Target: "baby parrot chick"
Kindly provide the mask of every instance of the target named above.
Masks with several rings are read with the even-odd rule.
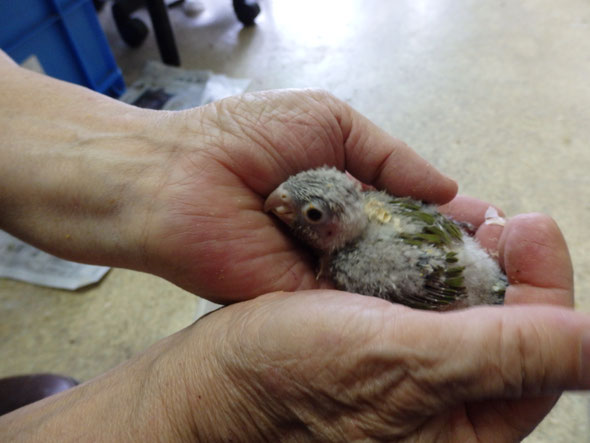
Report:
[[[263,209],[272,213],[289,226],[294,235],[314,250],[320,259],[320,272],[330,277],[339,289],[377,297],[415,308],[437,310],[448,310],[483,304],[502,304],[508,281],[497,263],[487,253],[458,223],[439,213],[436,206],[406,197],[396,197],[380,191],[363,191],[360,184],[336,169],[325,167],[302,172],[290,177],[268,196]]]

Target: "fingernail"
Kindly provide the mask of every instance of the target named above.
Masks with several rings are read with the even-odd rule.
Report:
[[[485,213],[484,217],[485,219],[484,223],[487,225],[491,225],[492,224],[496,225],[505,226],[506,222],[505,218],[500,216],[497,209],[493,206],[489,206]]]
[[[581,343],[581,389],[590,389],[590,331],[583,332]]]

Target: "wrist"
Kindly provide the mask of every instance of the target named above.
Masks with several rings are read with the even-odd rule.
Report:
[[[163,395],[168,398],[163,402],[173,403],[176,408],[175,416],[179,419],[174,423],[179,433],[188,431],[192,441],[233,441],[261,439],[260,431],[264,424],[259,421],[259,412],[255,405],[250,402],[238,385],[245,387],[250,381],[246,379],[236,379],[236,375],[226,363],[227,359],[238,365],[240,357],[236,352],[229,333],[230,325],[225,324],[223,313],[213,313],[170,338],[176,341],[177,346],[170,346],[166,357],[160,360],[165,368],[179,368],[176,376],[168,380],[176,392],[185,396],[176,396],[176,401],[171,401],[174,396],[170,390]],[[156,371],[162,375],[166,371]]]
[[[171,338],[177,340],[174,346],[169,346],[167,356],[161,360],[165,368],[178,368],[177,377],[169,381],[176,392],[185,394],[185,398],[178,397],[174,404],[182,406],[176,410],[175,416],[181,418],[177,423],[180,433],[189,430],[192,441],[255,441],[280,440],[294,431],[291,420],[285,420],[280,400],[273,397],[274,393],[264,390],[257,377],[268,368],[263,359],[253,358],[247,345],[241,346],[253,339],[248,332],[252,326],[244,323],[244,304],[230,306],[206,316]]]
[[[18,67],[3,66],[3,74],[9,84],[7,96],[0,99],[1,109],[11,109],[0,115],[0,127],[3,137],[0,147],[0,227],[49,252],[65,258],[90,263],[141,268],[141,233],[146,214],[161,176],[162,154],[159,144],[157,127],[162,118],[157,112],[139,109],[79,87],[25,71]],[[37,97],[28,97],[29,89],[39,92]]]

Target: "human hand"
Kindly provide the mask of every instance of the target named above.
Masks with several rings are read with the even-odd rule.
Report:
[[[157,274],[190,291],[222,303],[247,299],[275,290],[293,290],[319,287],[309,259],[262,210],[265,197],[290,175],[301,170],[324,165],[344,167],[364,182],[395,192],[440,203],[450,200],[456,192],[456,184],[443,176],[403,144],[384,133],[344,103],[325,93],[314,91],[275,91],[243,95],[184,112],[151,111],[130,106],[83,88],[25,70],[0,56],[0,68],[6,91],[0,98],[0,228],[59,257],[82,262],[130,268]]]
[[[507,306],[483,306],[445,313],[414,310],[379,299],[335,291],[319,290],[271,294],[223,308],[199,320],[194,325],[158,343],[129,362],[92,381],[0,418],[0,428],[6,437],[50,438],[57,434],[62,441],[74,441],[92,434],[100,441],[122,440],[132,435],[135,440],[172,439],[179,441],[220,441],[307,440],[330,441],[374,440],[419,441],[516,441],[527,435],[542,419],[563,389],[590,389],[590,317],[572,311],[572,271],[566,246],[556,225],[546,216],[528,215],[511,218],[505,228],[481,224],[486,205],[471,199],[457,198],[445,210],[477,227],[476,235],[495,248],[511,282],[506,297]],[[541,306],[549,302],[563,307]]]
[[[230,98],[205,107],[168,115],[160,127],[173,138],[163,141],[163,146],[174,146],[161,166],[162,177],[143,230],[146,261],[145,270],[159,275],[199,295],[222,303],[247,299],[272,291],[309,289],[319,287],[312,261],[277,225],[276,221],[262,211],[264,199],[277,185],[296,172],[324,165],[333,165],[346,170],[362,181],[401,195],[409,195],[441,204],[452,198],[456,191],[456,184],[444,177],[401,142],[390,137],[344,103],[325,93],[314,91],[272,91]]]
[[[511,284],[506,295],[506,307],[478,307],[460,311],[440,313],[413,310],[374,298],[332,291],[277,293],[225,308],[197,322],[195,329],[206,335],[215,365],[213,370],[226,403],[221,406],[223,422],[214,427],[218,434],[195,433],[203,439],[255,440],[260,439],[343,441],[370,439],[412,441],[516,441],[529,434],[549,410],[563,389],[590,389],[590,318],[563,308],[540,306],[549,303],[571,308],[573,300],[572,269],[565,243],[554,221],[543,215],[524,215],[510,219],[505,227],[481,224],[487,204],[461,197],[444,209],[477,226],[477,236],[495,245]],[[203,413],[195,399],[193,421]]]

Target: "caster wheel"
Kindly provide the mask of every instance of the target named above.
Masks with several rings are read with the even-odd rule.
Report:
[[[131,18],[126,25],[124,29],[120,29],[123,40],[131,47],[135,48],[140,46],[144,42],[148,35],[149,31],[146,25],[139,19],[135,18]]]
[[[260,12],[260,6],[256,2],[249,0],[233,0],[233,4],[235,13],[239,21],[246,26],[250,26],[254,24],[254,21]]]
[[[116,2],[112,7],[112,13],[117,28],[122,38],[128,46],[135,48],[141,45],[145,40],[149,31],[147,26],[139,19],[135,18],[131,18],[118,8],[118,4]]]

